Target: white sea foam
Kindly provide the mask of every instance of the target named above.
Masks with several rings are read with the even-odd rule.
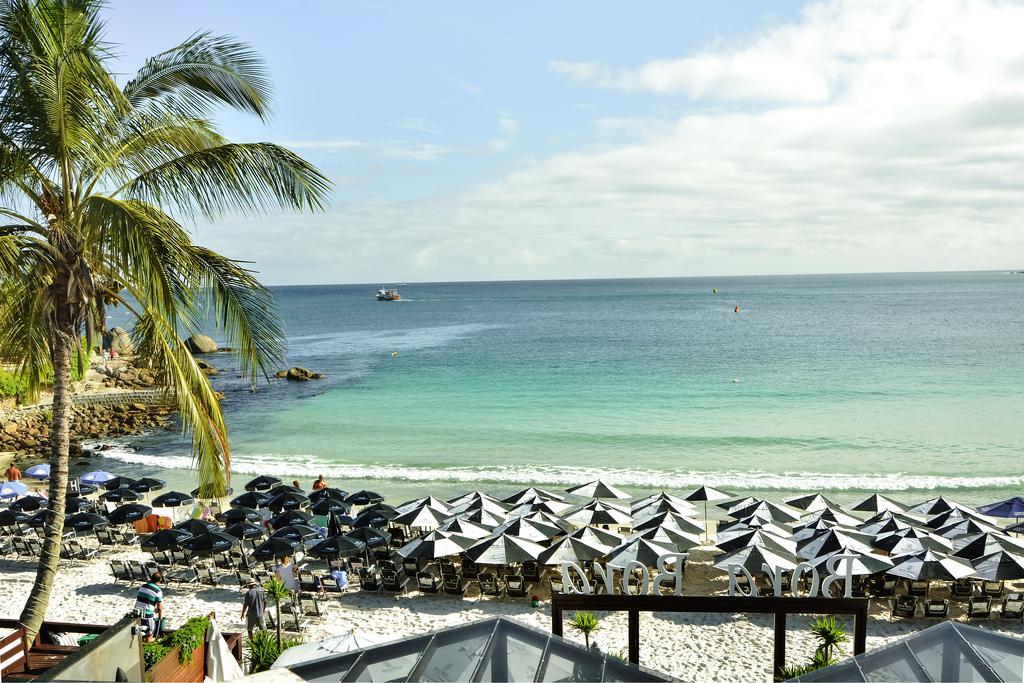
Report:
[[[270,454],[254,455],[236,455],[232,458],[232,471],[241,474],[267,474],[285,477],[314,477],[322,473],[333,479],[368,479],[414,481],[434,481],[470,483],[485,482],[512,484],[570,485],[599,478],[614,482],[618,485],[652,488],[681,489],[704,485],[737,490],[846,490],[882,491],[975,489],[1024,486],[1024,476],[949,476],[900,473],[880,474],[811,472],[792,471],[779,473],[754,470],[698,471],[532,465],[469,467],[420,467],[384,464],[364,464],[329,462],[312,455],[303,456]],[[187,469],[192,465],[189,455],[155,455],[135,452],[119,445],[101,454],[114,460],[169,469]]]

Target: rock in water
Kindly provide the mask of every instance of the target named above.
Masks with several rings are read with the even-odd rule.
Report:
[[[300,367],[292,367],[285,374],[286,379],[293,381],[307,381],[311,379],[320,379],[323,375],[320,373],[315,373]]]
[[[111,336],[110,347],[119,355],[131,355],[133,352],[133,343],[128,333],[122,327],[115,327],[109,331]]]
[[[194,354],[198,354],[213,353],[217,351],[217,345],[211,338],[205,335],[195,334],[186,339],[185,343],[190,352]]]

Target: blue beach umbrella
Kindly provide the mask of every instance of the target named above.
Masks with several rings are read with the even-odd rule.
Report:
[[[21,497],[27,495],[29,490],[27,486],[17,481],[11,481],[3,484],[0,488],[0,500],[9,500]]]
[[[1024,497],[1017,496],[1001,501],[981,506],[976,508],[978,512],[990,516],[1006,518],[1017,518],[1024,517]]]
[[[103,486],[108,481],[115,478],[115,476],[105,471],[94,471],[86,474],[79,478],[82,483],[98,486]]]
[[[31,466],[24,472],[25,476],[39,480],[45,480],[49,478],[50,474],[50,465],[45,463]]]

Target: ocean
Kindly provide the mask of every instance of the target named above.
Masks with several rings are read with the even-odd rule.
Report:
[[[683,490],[705,483],[735,492],[781,499],[796,492],[825,491],[842,503],[878,490],[913,503],[941,493],[975,504],[1022,493],[1024,426],[1024,276],[996,272],[449,283],[412,283],[402,286],[400,302],[376,302],[376,285],[274,287],[289,336],[288,363],[326,374],[323,380],[300,383],[275,380],[252,394],[224,353],[210,359],[223,370],[212,382],[225,393],[236,487],[259,472],[307,482],[320,473],[344,489],[373,488],[393,498],[453,494],[475,488],[504,493],[533,483],[556,488],[600,477],[640,494],[659,489]],[[187,442],[175,434],[163,433],[117,443],[108,467],[183,478],[190,461]]]

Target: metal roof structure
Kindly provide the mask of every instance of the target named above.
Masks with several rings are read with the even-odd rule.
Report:
[[[891,644],[799,677],[800,681],[1024,681],[1024,639],[953,621],[946,621],[913,634]]]
[[[594,649],[587,649],[563,638],[502,617],[498,617],[436,631],[359,650],[329,656],[289,666],[292,673],[307,681],[428,681],[447,682],[472,681],[504,681],[515,682],[584,680],[589,681],[667,681],[672,679],[663,674],[634,666]]]

